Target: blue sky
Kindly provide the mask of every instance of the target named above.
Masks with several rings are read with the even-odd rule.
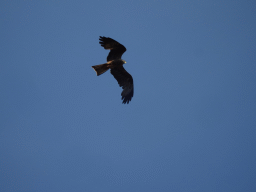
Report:
[[[107,1],[98,0],[88,1],[13,1],[1,0],[0,5],[0,91],[0,191],[7,192],[83,191],[94,192],[143,192],[195,192],[204,191],[246,192],[256,191],[256,50],[256,3],[252,0],[241,1],[235,0],[209,0],[155,1],[151,0]],[[123,66],[133,76],[135,93],[132,101],[127,105],[121,104],[121,89],[109,71],[98,77],[91,66],[105,62],[108,52],[99,45],[99,36],[111,37],[124,45],[127,49],[122,58],[128,62]]]

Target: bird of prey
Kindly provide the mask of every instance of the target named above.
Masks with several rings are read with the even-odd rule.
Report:
[[[101,75],[109,69],[110,69],[110,72],[118,82],[119,86],[123,88],[123,90],[121,94],[123,102],[121,103],[125,104],[130,102],[133,96],[134,92],[133,79],[131,75],[125,70],[123,66],[123,65],[127,62],[121,59],[122,55],[126,50],[126,48],[121,44],[113,39],[108,37],[100,36],[99,40],[101,45],[105,49],[110,51],[107,57],[107,63],[92,66],[92,67],[96,72],[97,76]]]

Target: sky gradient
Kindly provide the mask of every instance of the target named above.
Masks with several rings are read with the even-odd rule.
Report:
[[[241,1],[235,0],[184,0],[180,1],[154,0],[105,1],[101,0],[84,1],[35,1],[31,0],[17,1],[1,0],[0,5],[0,186],[0,192],[57,192],[85,192],[207,192],[249,192],[256,191],[256,45],[256,2],[252,0]],[[127,49],[122,58],[127,62],[124,67],[134,78],[134,96],[128,105],[121,104],[121,89],[111,74],[107,72],[98,77],[91,66],[104,63],[108,54],[99,44],[99,36],[111,37],[124,45]]]

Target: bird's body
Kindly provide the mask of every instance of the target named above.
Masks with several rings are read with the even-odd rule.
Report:
[[[114,40],[110,38],[102,37],[100,36],[100,45],[106,49],[110,49],[109,55],[108,55],[107,59],[107,63],[106,63],[99,65],[95,65],[91,67],[96,71],[97,76],[101,75],[109,69],[111,73],[118,82],[118,83],[123,89],[122,93],[121,94],[124,105],[126,103],[128,104],[133,96],[134,91],[133,80],[132,76],[123,68],[123,64],[127,63],[125,61],[121,59],[122,54],[126,51],[126,48],[121,44]]]
[[[113,68],[121,66],[126,63],[124,60],[120,59],[116,59],[116,60],[109,61],[110,67],[111,68]]]

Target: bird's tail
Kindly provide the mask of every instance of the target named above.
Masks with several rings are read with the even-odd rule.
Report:
[[[109,64],[105,63],[106,64],[95,65],[91,67],[96,71],[97,76],[101,75],[102,74],[107,71],[110,67]]]

